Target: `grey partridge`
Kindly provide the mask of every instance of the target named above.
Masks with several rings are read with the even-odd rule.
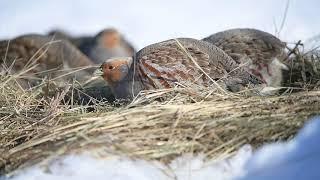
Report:
[[[239,63],[246,64],[245,66],[249,72],[259,78],[269,87],[280,87],[283,79],[282,72],[283,70],[287,70],[287,67],[281,61],[286,57],[285,48],[286,44],[276,37],[266,32],[255,29],[231,29],[225,31],[219,32],[203,39],[205,41],[212,43],[220,48],[229,55],[235,60]]]
[[[113,28],[108,28],[103,30],[96,35],[92,37],[93,36],[86,36],[74,37],[65,32],[61,30],[54,30],[49,32],[49,35],[54,35],[55,39],[59,39],[68,40],[77,47],[95,63],[98,64],[103,63],[107,59],[114,57],[123,57],[134,56],[135,50],[133,47],[124,37],[119,31]]]
[[[93,68],[84,70],[79,70],[75,73],[69,72],[76,68],[80,68],[84,66],[92,66],[93,64],[89,59],[74,46],[67,41],[62,41],[64,40],[54,42],[52,37],[33,34],[31,35],[24,35],[11,40],[6,40],[0,41],[1,72],[18,73],[26,69],[26,72],[19,76],[19,81],[24,88],[28,88],[38,84],[42,78],[49,74],[54,78],[61,77],[69,79],[74,77],[80,81],[85,80],[92,74]]]
[[[72,40],[76,42],[75,43],[79,44],[79,49],[90,58],[94,62],[98,64],[102,63],[107,59],[114,57],[126,57],[133,56],[135,52],[134,48],[133,47],[123,36],[120,32],[115,29],[111,28],[102,31],[92,38],[86,38]]]
[[[132,98],[142,90],[167,88],[174,87],[176,83],[185,84],[197,84],[207,86],[213,85],[213,81],[224,79],[227,86],[245,85],[251,83],[256,84],[261,82],[239,67],[237,63],[219,48],[209,43],[202,41],[189,38],[180,38],[178,39],[173,39],[150,45],[142,49],[133,57],[123,57],[108,59],[101,66],[101,75],[106,80],[112,91],[117,99],[128,99]],[[192,56],[193,61],[182,48],[182,47]],[[178,42],[182,44],[180,46]]]

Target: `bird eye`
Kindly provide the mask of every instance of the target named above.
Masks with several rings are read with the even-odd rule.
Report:
[[[109,66],[109,70],[111,70],[115,68],[114,66]]]

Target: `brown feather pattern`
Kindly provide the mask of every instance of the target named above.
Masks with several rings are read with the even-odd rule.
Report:
[[[53,41],[53,38],[49,36],[33,35],[27,35],[21,36],[11,40],[6,40],[0,41],[0,53],[2,68],[6,68],[12,66],[11,73],[19,72],[24,68],[34,65],[35,67],[25,74],[26,75],[30,76],[28,80],[29,84],[33,85],[37,84],[37,81],[33,81],[30,79],[40,79],[47,75],[49,70],[66,70],[69,68],[75,68],[85,66],[90,66],[94,64],[75,47],[67,41],[59,40],[61,41]],[[50,74],[54,77],[61,75],[61,72],[52,73]],[[92,70],[88,70],[88,72],[80,72],[89,75]],[[76,76],[81,79],[83,74]]]
[[[123,58],[109,59],[101,66],[104,73],[103,77],[111,86],[113,92],[117,98],[131,98],[139,93],[139,91],[147,89],[161,89],[174,87],[177,83],[191,87],[196,84],[198,85],[209,86],[216,83],[211,80],[223,80],[227,86],[236,86],[229,89],[235,90],[250,83],[255,84],[262,83],[257,79],[242,68],[239,68],[239,64],[235,61],[222,50],[214,45],[204,41],[188,38],[179,38],[165,41],[150,45],[140,50],[133,58],[133,63],[125,63],[124,59],[130,60],[127,58]],[[108,76],[113,76],[117,71],[121,71],[127,73],[120,81],[110,81]],[[126,68],[127,64],[130,64],[130,69],[123,71]],[[112,64],[118,64],[117,67],[113,68]],[[111,71],[108,67],[112,67]],[[188,54],[184,51],[185,48]],[[191,58],[187,55],[190,54]]]
[[[276,37],[266,32],[254,29],[231,29],[225,31],[219,32],[203,39],[203,40],[211,43],[217,46],[223,50],[235,60],[239,62],[241,58],[245,55],[252,59],[254,63],[259,63],[263,62],[268,63],[275,58],[283,59],[285,54],[284,49],[286,44],[280,40]]]

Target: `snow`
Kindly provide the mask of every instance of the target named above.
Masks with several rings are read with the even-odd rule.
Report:
[[[299,133],[294,139],[288,142],[270,144],[265,146],[256,152],[254,154],[245,165],[245,168],[247,172],[245,177],[242,178],[242,180],[260,180],[273,179],[292,180],[315,179],[320,179],[320,173],[319,169],[320,159],[320,116],[311,120],[311,123],[308,123]]]
[[[206,180],[213,177],[219,180],[228,180],[243,174],[242,168],[252,153],[251,146],[248,145],[241,148],[236,155],[230,158],[214,162],[205,162],[203,154],[196,157],[190,154],[187,154],[176,159],[168,166],[166,166],[158,162],[152,161],[136,160],[125,157],[115,156],[110,154],[108,157],[101,158],[95,157],[86,152],[87,153],[69,155],[61,157],[46,165],[39,164],[21,171],[17,175],[6,179],[9,180],[52,180],[56,179],[63,180],[89,180],[87,179],[102,180],[106,179],[111,180],[167,180],[171,179],[186,180]]]
[[[204,162],[203,156],[194,157],[190,155],[183,156],[173,161],[170,165],[170,167],[173,171],[176,176],[179,180],[191,179],[198,180],[205,180],[213,178],[217,180],[228,180],[243,175],[243,167],[246,161],[251,157],[252,153],[252,149],[250,145],[245,145],[238,151],[236,155],[230,158],[225,159],[218,161],[213,162],[205,163]]]
[[[100,158],[94,157],[86,153],[75,155],[68,155],[60,158],[45,166],[40,164],[20,172],[16,176],[7,179],[14,180],[52,180],[56,179],[63,180],[80,180],[95,179],[100,180],[104,179],[113,180],[154,180],[183,179],[190,179],[205,180],[211,177],[215,177],[218,179],[229,179],[243,174],[242,168],[247,159],[251,156],[251,146],[243,146],[236,155],[229,159],[222,160],[217,162],[205,163],[203,155],[195,157],[190,154],[185,155],[176,159],[168,167],[158,162],[149,162],[142,160],[136,160],[125,157],[115,156],[110,155],[106,158]]]
[[[80,154],[72,154],[60,157],[46,165],[40,164],[25,169],[19,172],[15,176],[6,178],[1,177],[7,180],[51,180],[55,179],[66,180],[82,180],[93,179],[100,180],[104,179],[113,180],[167,180],[171,179],[184,180],[204,180],[208,179],[223,180],[253,180],[276,179],[286,180],[319,179],[320,175],[318,166],[320,161],[320,117],[312,119],[298,134],[293,140],[287,142],[275,143],[264,146],[253,153],[250,145],[245,145],[232,157],[205,163],[203,155],[194,156],[190,154],[184,155],[174,160],[167,166],[159,162],[142,160],[108,154],[108,156],[100,157],[96,157],[87,152]]]
[[[104,159],[98,159],[88,155],[83,154],[81,155],[69,155],[62,158],[56,161],[51,164],[48,170],[40,166],[36,166],[19,174],[19,175],[11,179],[16,180],[52,180],[56,179],[63,180],[70,180],[105,179],[115,180],[128,179],[128,180],[133,179],[145,180],[154,179],[166,179],[165,174],[161,172],[160,168],[157,168],[150,163],[140,160],[135,161],[127,158],[116,157],[116,156]]]

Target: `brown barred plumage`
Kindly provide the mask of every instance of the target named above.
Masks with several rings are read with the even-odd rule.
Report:
[[[239,63],[247,64],[248,71],[258,77],[263,81],[269,86],[276,87],[281,86],[282,78],[282,70],[287,68],[281,61],[285,59],[286,55],[285,48],[286,44],[276,37],[266,32],[255,29],[231,29],[225,31],[219,32],[203,39],[203,40],[211,43],[217,46],[223,50],[235,60]]]
[[[101,65],[104,79],[108,82],[117,98],[131,98],[140,91],[146,89],[158,89],[174,87],[177,82],[181,84],[190,85],[195,84],[209,86],[213,84],[210,78],[217,80],[223,79],[228,85],[233,86],[245,85],[249,83],[261,83],[258,80],[242,69],[238,68],[238,64],[230,57],[219,48],[209,43],[203,41],[187,38],[180,38],[177,39],[193,58],[195,61],[202,69],[201,71],[182,49],[175,40],[169,40],[147,46],[138,52],[134,58],[120,58],[109,59]],[[239,84],[228,84],[227,82],[234,78],[240,79]],[[204,75],[203,71],[211,77],[209,78]],[[237,70],[232,71],[237,68]]]
[[[1,69],[2,73],[6,72],[12,74],[21,72],[24,69],[34,66],[31,69],[21,76],[19,81],[24,88],[36,85],[40,82],[42,78],[50,74],[52,79],[66,73],[70,72],[72,68],[79,68],[85,66],[92,66],[93,64],[90,60],[75,47],[67,41],[62,40],[54,41],[52,37],[32,34],[33,35],[26,35],[15,38],[11,40],[6,40],[0,41],[0,47]],[[69,75],[64,78],[72,78],[75,76],[77,80],[82,80],[86,79],[85,76],[89,76],[93,70],[83,70],[73,74]]]

